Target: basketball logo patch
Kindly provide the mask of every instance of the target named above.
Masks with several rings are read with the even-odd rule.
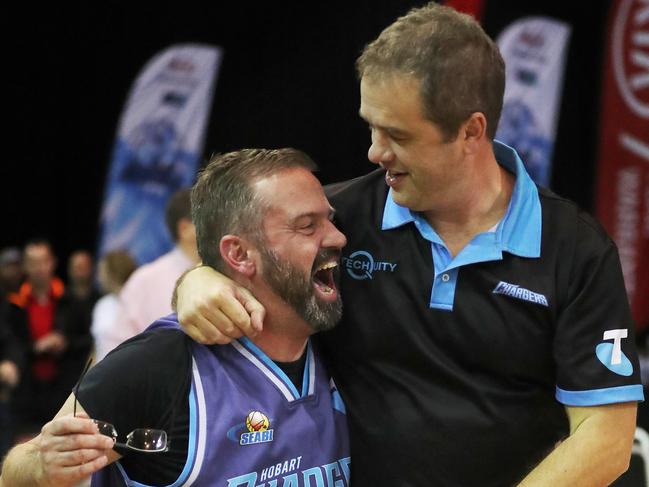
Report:
[[[265,414],[259,411],[252,411],[246,416],[245,424],[248,431],[241,434],[239,442],[240,445],[249,445],[269,442],[273,441],[274,430],[270,428],[270,420]]]
[[[267,431],[269,427],[269,420],[267,416],[259,411],[253,411],[248,414],[246,421],[246,426],[249,432],[263,431]]]

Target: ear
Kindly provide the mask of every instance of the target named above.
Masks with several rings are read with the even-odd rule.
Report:
[[[474,112],[469,117],[461,126],[461,135],[464,142],[465,142],[465,149],[471,153],[475,153],[478,148],[477,144],[483,142],[487,136],[486,134],[487,124],[486,118],[482,112]]]
[[[248,241],[238,236],[232,235],[226,235],[221,238],[219,246],[220,253],[223,260],[232,270],[249,278],[251,278],[256,272],[256,264],[253,258],[252,253],[253,248]]]

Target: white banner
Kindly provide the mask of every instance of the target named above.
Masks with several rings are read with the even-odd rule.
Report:
[[[506,85],[503,110],[496,138],[515,148],[519,153],[533,179],[540,185],[548,186],[551,179],[551,162],[558,118],[568,44],[571,29],[567,24],[553,19],[541,17],[530,17],[517,20],[508,26],[499,36],[497,41],[506,65]]]
[[[138,76],[130,93],[120,121],[107,182],[101,218],[100,255],[112,249],[127,249],[140,264],[151,261],[169,250],[174,245],[163,221],[167,200],[177,189],[192,186],[203,147],[203,142],[212,100],[212,95],[222,53],[218,47],[186,44],[169,47],[152,58]]]

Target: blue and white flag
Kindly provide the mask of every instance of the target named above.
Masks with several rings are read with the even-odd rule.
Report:
[[[120,121],[108,176],[101,218],[101,230],[98,255],[114,249],[128,250],[139,264],[150,262],[174,246],[165,224],[164,214],[167,201],[175,191],[193,184],[199,160],[202,154],[205,131],[211,106],[212,94],[222,54],[218,47],[187,44],[172,46],[154,56],[141,71],[132,88]]]
[[[499,35],[497,42],[506,64],[506,85],[502,115],[496,135],[497,139],[515,148],[520,155],[534,181],[543,186],[548,186],[551,179],[551,169],[553,149],[556,133],[567,50],[571,28],[567,24],[553,19],[541,17],[530,17],[517,20],[511,24]]]

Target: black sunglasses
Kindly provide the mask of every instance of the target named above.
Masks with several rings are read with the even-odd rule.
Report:
[[[122,443],[118,441],[118,434],[114,426],[110,423],[96,419],[92,419],[99,429],[99,433],[112,438],[116,446],[140,452],[153,453],[166,452],[170,448],[166,431],[160,429],[140,428],[131,431],[126,437],[126,442]],[[80,385],[92,363],[93,359],[90,357],[77,383],[74,391],[75,399],[73,409],[73,416],[76,416],[77,401]]]

